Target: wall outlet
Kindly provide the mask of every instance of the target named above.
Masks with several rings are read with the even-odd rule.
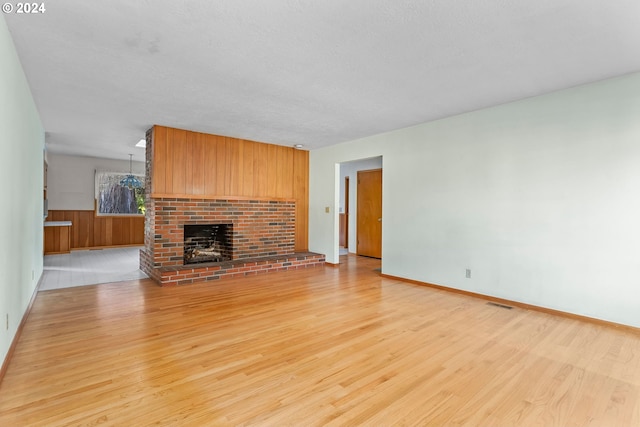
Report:
[[[330,213],[330,208],[328,205],[326,208],[325,206],[325,211],[326,213]]]
[[[465,277],[467,278],[471,278],[471,271],[470,269],[466,269]]]

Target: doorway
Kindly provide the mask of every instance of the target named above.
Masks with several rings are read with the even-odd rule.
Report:
[[[350,179],[348,175],[344,179],[344,193],[343,204],[344,208],[340,214],[339,229],[339,244],[341,248],[348,250],[349,246],[349,197]]]
[[[383,170],[383,156],[377,156],[375,157],[365,158],[348,161],[340,163],[335,183],[338,196],[336,199],[336,205],[337,223],[338,229],[336,234],[335,249],[338,259],[342,258],[341,262],[345,261],[344,255],[358,255],[358,249],[357,241],[358,233],[358,171]]]
[[[358,255],[378,258],[382,258],[382,169],[358,171],[357,176],[357,247],[356,252]]]

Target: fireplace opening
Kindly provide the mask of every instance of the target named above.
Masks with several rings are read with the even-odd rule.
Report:
[[[227,261],[232,259],[232,224],[207,224],[205,225],[184,225],[184,264],[190,264]]]

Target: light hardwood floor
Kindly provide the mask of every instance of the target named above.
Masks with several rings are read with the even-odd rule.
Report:
[[[378,261],[349,256],[340,268],[316,268],[175,288],[159,288],[147,279],[121,284],[106,284],[40,292],[0,388],[0,426],[118,425],[123,426],[159,425],[180,426],[243,425],[337,425],[640,426],[640,335],[631,331],[518,308],[509,310],[485,304],[484,300],[380,277]]]

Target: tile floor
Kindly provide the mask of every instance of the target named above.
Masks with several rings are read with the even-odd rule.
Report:
[[[85,250],[73,251],[69,254],[51,255],[44,256],[44,269],[42,281],[39,290],[47,290],[94,284],[124,281],[149,277],[139,269],[139,251],[142,247],[136,247],[114,248],[95,250]]]

